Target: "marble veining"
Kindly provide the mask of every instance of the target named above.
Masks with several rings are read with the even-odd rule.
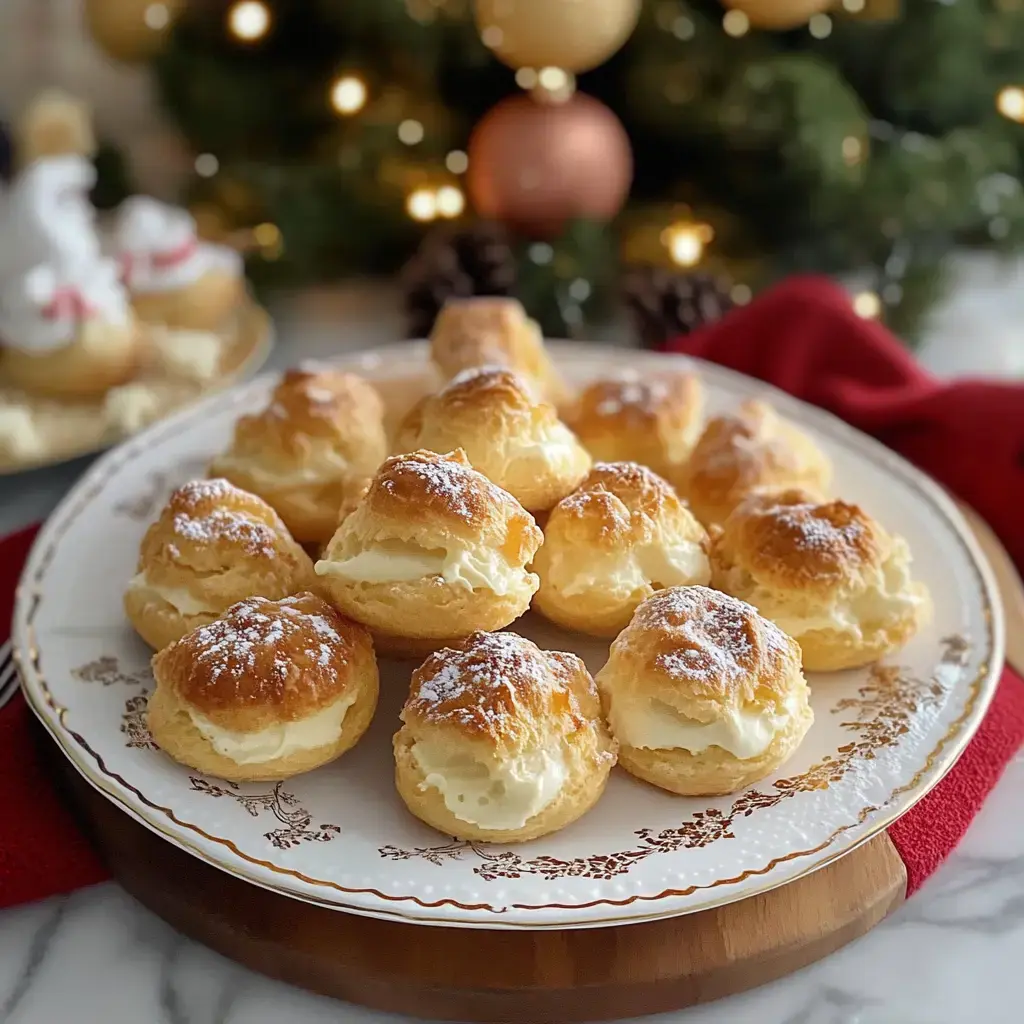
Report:
[[[1018,980],[1024,953],[1024,815],[1020,814],[1024,759],[1021,755],[1011,766],[957,853],[916,896],[868,936],[802,972],[746,994],[687,1011],[645,1019],[652,1024],[1020,1024]],[[0,913],[0,1022],[8,1024],[180,1024],[409,1024],[407,1020],[315,996],[257,975],[180,936],[110,883],[90,890]]]

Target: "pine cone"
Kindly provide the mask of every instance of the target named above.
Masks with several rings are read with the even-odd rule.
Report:
[[[438,229],[429,234],[401,272],[408,337],[419,338],[428,336],[440,309],[448,299],[481,295],[508,296],[516,286],[517,272],[515,256],[504,229],[499,225],[481,222],[460,230]]]
[[[627,272],[623,287],[626,303],[633,315],[643,348],[659,349],[672,338],[687,334],[700,327],[718,320],[736,305],[730,297],[730,286],[728,280],[705,273],[677,273],[661,267],[636,267]]]

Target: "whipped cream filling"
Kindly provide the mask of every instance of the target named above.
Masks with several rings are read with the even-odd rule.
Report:
[[[775,714],[737,709],[730,710],[715,722],[703,723],[688,718],[670,705],[655,699],[611,700],[609,723],[614,734],[623,743],[639,749],[681,749],[697,755],[714,745],[740,759],[749,759],[762,754],[780,731],[784,729],[798,709],[795,698],[787,699],[782,712]]]
[[[569,775],[562,751],[541,750],[502,761],[492,766],[463,755],[453,754],[434,744],[419,740],[411,749],[412,757],[425,777],[420,787],[434,787],[442,796],[446,807],[456,817],[482,829],[503,830],[520,828],[554,801]]]
[[[555,422],[536,434],[532,440],[518,442],[508,445],[507,454],[510,462],[521,462],[537,464],[539,468],[566,474],[572,473],[581,463],[581,453],[579,444],[570,430],[562,422]]]
[[[348,710],[354,702],[355,695],[347,695],[314,714],[300,720],[283,723],[253,732],[233,731],[219,727],[196,711],[189,710],[189,717],[197,729],[219,754],[238,764],[264,763],[288,756],[299,751],[315,749],[336,742],[339,736]]]
[[[157,293],[179,289],[193,284],[210,271],[218,270],[233,275],[241,275],[242,261],[240,255],[228,247],[203,241],[198,238],[195,220],[187,210],[166,204],[145,196],[135,196],[125,201],[120,208],[116,233],[116,243],[123,263],[125,280],[131,290],[138,293]]]
[[[924,595],[912,585],[908,565],[897,565],[891,560],[882,567],[882,586],[874,586],[845,600],[838,600],[820,606],[806,614],[773,613],[774,602],[771,597],[756,589],[750,603],[757,607],[781,629],[795,639],[814,630],[831,630],[849,633],[858,641],[863,639],[864,627],[878,626],[893,619],[899,619],[909,613],[920,614],[926,602]]]
[[[143,572],[133,577],[129,584],[130,588],[134,590],[143,590],[150,596],[171,605],[180,614],[189,616],[203,614],[210,614],[219,615],[223,609],[212,608],[209,603],[195,597],[188,589],[164,587],[153,584]]]
[[[322,485],[348,477],[351,473],[351,466],[348,460],[327,442],[320,443],[312,442],[308,449],[309,454],[304,463],[285,470],[270,469],[249,457],[226,454],[217,459],[218,471],[230,473],[234,471],[251,479],[256,486],[270,488],[296,487],[310,485]]]
[[[320,560],[315,565],[316,574],[323,576],[336,576],[357,582],[376,583],[391,583],[408,582],[438,575],[449,585],[470,590],[489,589],[499,596],[504,596],[522,587],[528,576],[524,569],[511,566],[499,551],[489,550],[478,553],[457,548],[428,550],[413,544],[391,541],[372,546],[342,561]]]
[[[559,566],[557,562],[552,568],[552,578],[564,596],[572,596],[596,589],[628,594],[652,584],[667,587],[689,585],[706,585],[710,579],[710,563],[700,543],[690,542],[674,546],[647,545],[590,559],[587,568],[563,582],[559,582]]]

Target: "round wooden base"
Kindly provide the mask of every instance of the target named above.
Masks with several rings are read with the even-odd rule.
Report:
[[[61,754],[47,750],[61,784],[116,879],[144,905],[184,933],[251,969],[313,991],[383,1010],[436,1020],[537,1024],[618,1019],[676,1009],[748,989],[787,974],[826,955],[870,930],[905,898],[905,867],[884,833],[824,869],[781,888],[721,908],[669,920],[611,928],[558,931],[487,931],[393,923],[324,909],[250,885],[183,852],[127,816],[85,782]]]

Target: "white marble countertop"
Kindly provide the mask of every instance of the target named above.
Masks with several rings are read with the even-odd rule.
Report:
[[[870,934],[831,957],[792,976],[746,994],[693,1010],[644,1019],[664,1024],[1020,1024],[1019,970],[1024,958],[1024,757],[1021,753],[1009,769],[959,849],[918,894]],[[405,1020],[315,996],[250,973],[172,931],[111,883],[71,895],[0,913],[0,1024],[259,1024],[341,1022],[348,1024],[400,1024]],[[920,357],[937,373],[1024,376],[1024,263],[1003,268],[982,257],[964,263],[957,288],[937,315]],[[391,306],[363,293],[320,297],[281,313],[276,365],[348,348],[369,346],[394,335],[394,321],[380,311]],[[0,483],[0,535],[47,514],[86,465],[81,462]]]

